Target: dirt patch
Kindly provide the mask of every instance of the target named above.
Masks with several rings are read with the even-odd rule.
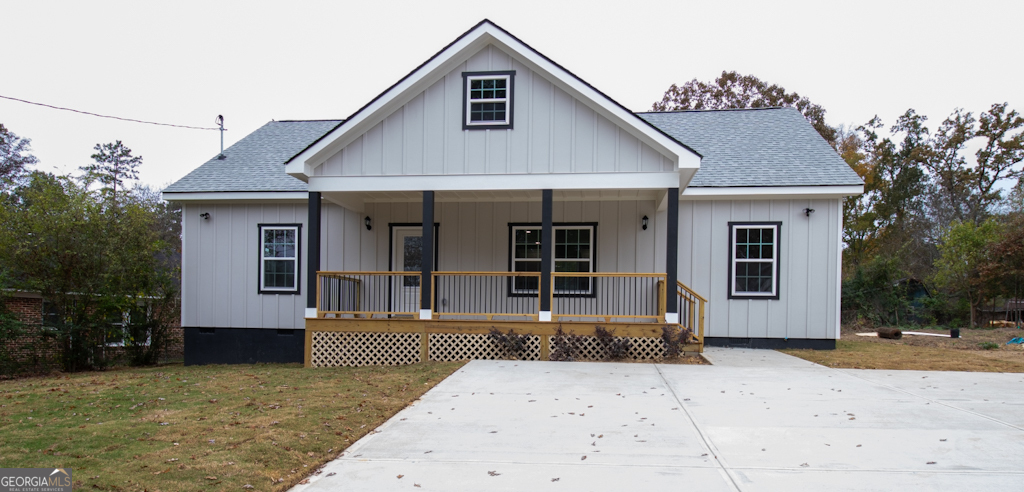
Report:
[[[844,327],[836,349],[831,351],[799,350],[786,349],[781,352],[830,367],[874,369],[929,370],[987,372],[1024,372],[1024,348],[1020,345],[1006,345],[1007,340],[1024,335],[1024,331],[1013,328],[961,329],[961,339],[941,337],[905,335],[899,340],[856,336],[856,333],[870,331],[860,327]],[[948,330],[914,329],[908,331],[948,334]],[[986,344],[995,349],[985,349]]]
[[[902,345],[918,347],[927,347],[959,350],[991,352],[981,346],[986,343],[994,343],[999,345],[998,351],[1006,350],[1011,352],[1024,354],[1019,345],[1011,346],[1004,345],[1012,338],[1024,336],[1024,330],[1013,328],[995,328],[961,329],[959,339],[943,337],[904,335],[901,340],[894,340],[875,337],[858,337],[856,333],[872,332],[874,330],[855,327],[842,327],[841,338],[847,340],[856,340],[894,345]],[[950,335],[949,329],[933,329],[903,328],[904,332],[908,331],[937,334]]]

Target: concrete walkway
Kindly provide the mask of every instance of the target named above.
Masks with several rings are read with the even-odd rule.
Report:
[[[602,490],[669,489],[766,491],[773,490],[1024,490],[1024,374],[955,373],[902,371],[833,370],[773,351],[709,348],[706,355],[714,366],[493,361],[473,361],[348,450],[296,491],[359,490]]]

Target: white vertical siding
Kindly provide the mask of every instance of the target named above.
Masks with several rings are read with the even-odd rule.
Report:
[[[497,48],[489,45],[387,117],[315,169],[313,174],[322,176],[385,175],[500,174],[594,172],[660,172],[673,170],[671,160],[642,142]],[[514,91],[514,128],[510,130],[463,130],[463,71],[515,70]]]
[[[234,204],[220,203],[198,204],[187,203],[183,207],[182,302],[182,325],[188,327],[238,328],[304,328],[306,256],[307,229],[305,225],[308,208],[305,204]],[[300,259],[300,295],[259,293],[259,225],[272,223],[302,224],[302,253]],[[198,214],[210,212],[211,218],[205,221]]]
[[[800,200],[720,201],[681,201],[680,208],[679,280],[710,300],[706,320],[707,336],[747,338],[799,338],[828,339],[837,337],[837,278],[839,211],[841,201],[833,199]],[[728,225],[729,221],[777,221],[782,223],[779,252],[780,272],[780,300],[728,300],[730,255]],[[817,210],[809,218],[803,213],[806,207]]]
[[[840,200],[684,201],[680,203],[678,279],[709,299],[707,319],[707,336],[749,338],[836,338]],[[187,204],[183,205],[182,322],[185,327],[303,328],[304,324],[307,226],[305,204]],[[597,222],[596,269],[602,272],[660,272],[664,270],[666,213],[656,211],[654,201],[554,202],[554,222]],[[438,224],[438,271],[508,271],[509,222],[541,222],[541,206],[538,202],[436,203],[435,220]],[[363,215],[325,202],[321,238],[321,269],[337,271],[386,271],[390,268],[389,223],[421,223],[421,203],[369,203]],[[782,221],[780,240],[780,300],[728,300],[728,225],[730,221]],[[302,223],[301,295],[262,295],[258,293],[259,238],[257,225],[261,223]],[[365,230],[364,216],[372,217],[372,231]],[[641,217],[649,216],[649,229],[641,230]],[[204,211],[212,214],[208,222],[198,217]],[[808,218],[803,211],[806,207],[817,211]]]

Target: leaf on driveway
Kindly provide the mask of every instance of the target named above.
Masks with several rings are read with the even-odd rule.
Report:
[[[584,460],[588,459],[587,458],[587,456],[585,455],[581,457],[581,461]]]
[[[502,475],[496,471],[488,471],[488,474],[491,476],[497,476]]]
[[[556,482],[560,480],[560,478],[556,477],[557,478],[553,478],[552,477],[551,482]]]
[[[399,474],[398,476],[397,474],[397,479],[401,479],[405,476],[401,474]]]

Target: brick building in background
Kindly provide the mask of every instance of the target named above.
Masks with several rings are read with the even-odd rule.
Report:
[[[48,308],[48,304],[39,293],[18,291],[8,292],[5,298],[0,298],[0,302],[26,326],[26,334],[5,344],[15,362],[20,365],[18,372],[24,373],[45,372],[60,369],[60,352],[59,341],[51,329],[47,328],[47,321],[56,316]],[[183,356],[183,335],[179,317],[173,321],[171,332],[172,340],[171,345],[161,358],[162,361],[180,360]],[[111,344],[107,348],[114,351],[122,350],[121,346]]]

